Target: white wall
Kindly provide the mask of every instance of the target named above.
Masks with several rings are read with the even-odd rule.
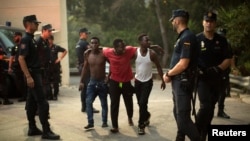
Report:
[[[10,21],[12,23],[11,27],[16,27],[23,28],[23,24],[22,23],[23,17],[29,15],[34,14],[36,15],[38,20],[42,22],[41,24],[51,23],[50,24],[57,30],[54,34],[55,38],[55,43],[63,47],[69,51],[68,48],[67,27],[67,17],[66,0],[13,0],[0,0],[0,25],[5,25],[5,21]],[[69,85],[69,58],[67,54],[64,59],[63,59],[61,63],[62,67],[62,84],[65,85]],[[41,26],[39,26],[39,31],[41,30]]]

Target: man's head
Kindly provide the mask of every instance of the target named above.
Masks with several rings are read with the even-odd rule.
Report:
[[[21,40],[22,36],[22,33],[20,32],[16,32],[15,31],[14,36],[13,38],[15,39],[13,39],[16,44],[19,44]]]
[[[116,55],[121,55],[125,53],[125,44],[123,40],[121,39],[115,39],[113,42],[114,50]]]
[[[38,26],[41,22],[37,20],[36,15],[30,15],[23,17],[23,24],[26,30],[28,30],[28,32],[34,33],[38,28]]]
[[[144,33],[143,33],[138,36],[138,40],[142,48],[143,47],[150,47],[151,41],[150,43],[150,39],[148,35]]]
[[[203,20],[208,21],[217,21],[217,14],[215,12],[211,11],[208,11],[204,13]]]
[[[45,39],[47,39],[52,36],[52,31],[56,30],[54,29],[53,29],[51,24],[46,24],[42,26],[42,37]]]
[[[178,10],[173,10],[172,13],[172,17],[168,20],[171,21],[172,25],[173,25],[173,29],[178,32],[179,25],[187,25],[188,23],[189,17],[189,13],[186,11],[182,9],[176,9]]]
[[[96,49],[98,49],[100,44],[100,41],[98,37],[92,37],[90,41],[91,48]]]
[[[91,32],[89,32],[87,28],[81,28],[79,31],[80,40],[81,39],[87,39],[89,34],[91,34]]]
[[[207,13],[206,11],[203,17],[203,22],[204,32],[215,32],[217,18],[217,14],[216,13],[212,11],[208,11]]]
[[[172,13],[172,17],[168,20],[172,22],[175,18],[179,17],[184,18],[188,23],[189,17],[189,13],[186,11],[182,9],[176,9],[178,10],[173,10]]]

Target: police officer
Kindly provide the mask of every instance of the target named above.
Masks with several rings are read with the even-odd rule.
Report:
[[[13,74],[14,76],[15,83],[17,90],[21,95],[21,96],[18,100],[19,102],[26,101],[27,95],[27,85],[26,87],[25,82],[26,84],[24,76],[19,64],[18,59],[20,47],[20,42],[22,37],[22,33],[20,32],[15,32],[14,35],[13,39],[16,45],[16,46],[11,49],[11,56],[10,56],[8,72],[9,74]]]
[[[222,90],[222,79],[223,73],[230,65],[232,55],[226,39],[215,32],[217,18],[217,14],[213,11],[209,11],[204,14],[203,21],[203,25],[204,31],[198,34],[197,35],[198,42],[200,49],[200,53],[198,65],[201,71],[201,74],[199,78],[198,85],[198,94],[200,102],[200,107],[197,116],[196,124],[201,135],[201,141],[205,141],[208,132],[208,128],[212,121],[214,115],[214,111],[215,105]]]
[[[5,105],[9,105],[14,103],[11,100],[10,102],[8,98],[7,83],[7,73],[5,71],[5,67],[4,67],[6,63],[5,58],[5,51],[4,53],[3,48],[0,43],[0,95],[3,99],[4,100],[3,103]],[[2,104],[2,101],[0,101],[0,104]]]
[[[44,139],[51,139],[55,140],[60,139],[60,136],[56,134],[51,131],[49,122],[48,121],[49,109],[49,105],[46,99],[43,89],[41,69],[41,62],[39,59],[39,52],[38,48],[37,43],[34,39],[34,33],[38,28],[40,22],[36,20],[36,15],[28,15],[23,18],[23,24],[25,28],[26,32],[24,36],[21,41],[21,43],[18,60],[27,82],[28,90],[28,95],[26,103],[26,108],[27,118],[29,123],[28,136],[42,135],[43,140]],[[37,128],[35,119],[36,111],[39,110],[39,117],[43,130],[43,131]]]
[[[60,62],[64,57],[67,53],[67,50],[60,46],[53,43],[54,39],[54,37],[52,34],[48,39],[49,43],[50,53],[50,57],[48,70],[49,80],[49,84],[53,84],[53,91],[54,89],[53,96],[53,100],[57,100],[58,95],[59,91],[59,84],[61,81],[61,66]],[[52,93],[52,88],[50,88],[51,92],[49,93]],[[59,57],[58,56],[59,53],[61,53]],[[50,87],[52,86],[50,85],[49,85]]]
[[[89,47],[89,43],[87,42],[88,36],[92,32],[89,32],[87,28],[81,28],[79,31],[79,40],[76,45],[75,52],[76,50],[77,60],[77,66],[79,73],[80,74],[81,74],[83,66],[84,60],[84,53]],[[85,87],[81,90],[81,98],[82,106],[81,111],[84,112],[86,111],[86,93],[87,87]],[[84,81],[84,85],[88,85],[90,78],[90,71],[88,71],[86,79]],[[93,112],[95,113],[99,113],[99,111],[94,108],[93,107]]]
[[[48,39],[52,34],[52,31],[56,30],[54,29],[53,29],[51,24],[46,24],[42,26],[41,35],[37,40],[37,43],[39,55],[39,59],[41,62],[41,69],[43,70],[42,77],[44,89],[46,92],[48,100],[52,100],[53,98],[53,96],[50,89],[50,86],[48,74],[50,57],[50,51]]]
[[[174,50],[170,64],[170,70],[166,72],[166,73],[163,77],[165,82],[171,82],[172,86],[173,99],[174,105],[173,113],[177,124],[178,129],[176,139],[176,141],[185,141],[185,134],[189,137],[191,141],[199,141],[199,133],[194,123],[191,118],[191,103],[194,81],[194,72],[197,67],[198,47],[196,37],[189,29],[188,26],[189,14],[186,10],[178,9],[172,12],[172,16],[170,20],[172,22],[173,28],[178,34],[177,40],[174,46]]]
[[[229,96],[230,94],[230,80],[229,75],[231,71],[231,68],[229,67],[224,71],[223,76],[223,82],[221,95],[219,96],[218,103],[218,111],[217,116],[220,117],[229,119],[230,117],[229,115],[225,113],[224,109],[225,105],[225,100],[226,96]],[[217,31],[218,34],[225,37],[226,39],[226,31],[227,33],[226,29],[222,28],[219,28]],[[228,43],[229,48],[230,47],[231,52],[232,54],[232,50],[230,44]]]

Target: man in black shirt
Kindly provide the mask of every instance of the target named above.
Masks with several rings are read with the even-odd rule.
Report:
[[[56,140],[60,139],[60,136],[56,134],[51,131],[49,122],[48,121],[49,109],[49,105],[46,99],[43,89],[41,70],[41,62],[39,59],[39,52],[37,44],[35,40],[34,39],[34,33],[38,28],[40,22],[36,20],[36,15],[28,15],[30,16],[25,16],[23,19],[23,24],[25,28],[26,32],[24,37],[22,38],[21,43],[18,60],[27,82],[28,90],[28,96],[26,104],[26,110],[27,118],[29,123],[28,136],[42,135],[43,140],[44,139],[49,139]],[[35,117],[37,110],[39,110],[39,117],[43,130],[43,131],[37,128],[36,124]]]
[[[223,78],[223,74],[230,65],[231,63],[232,54],[228,45],[226,38],[219,35],[215,32],[216,27],[217,15],[214,11],[209,11],[204,14],[203,21],[203,31],[197,35],[197,38],[200,50],[200,53],[198,61],[198,66],[202,72],[199,78],[198,85],[198,94],[200,103],[200,107],[197,116],[196,124],[201,135],[201,141],[205,141],[207,136],[209,125],[210,127],[214,114],[215,104],[217,103],[219,96],[222,91]]]

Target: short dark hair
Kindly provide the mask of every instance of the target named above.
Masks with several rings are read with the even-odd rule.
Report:
[[[121,39],[116,39],[113,41],[113,45],[115,48],[119,46],[119,43],[122,43],[124,41]]]
[[[14,31],[14,36],[22,36],[22,33],[18,31],[16,31],[15,33]]]
[[[142,38],[145,36],[147,36],[147,34],[143,33],[141,33],[138,37],[138,41],[142,41]]]
[[[93,37],[90,39],[94,39],[98,41],[98,43],[100,43],[100,39],[97,37]]]

